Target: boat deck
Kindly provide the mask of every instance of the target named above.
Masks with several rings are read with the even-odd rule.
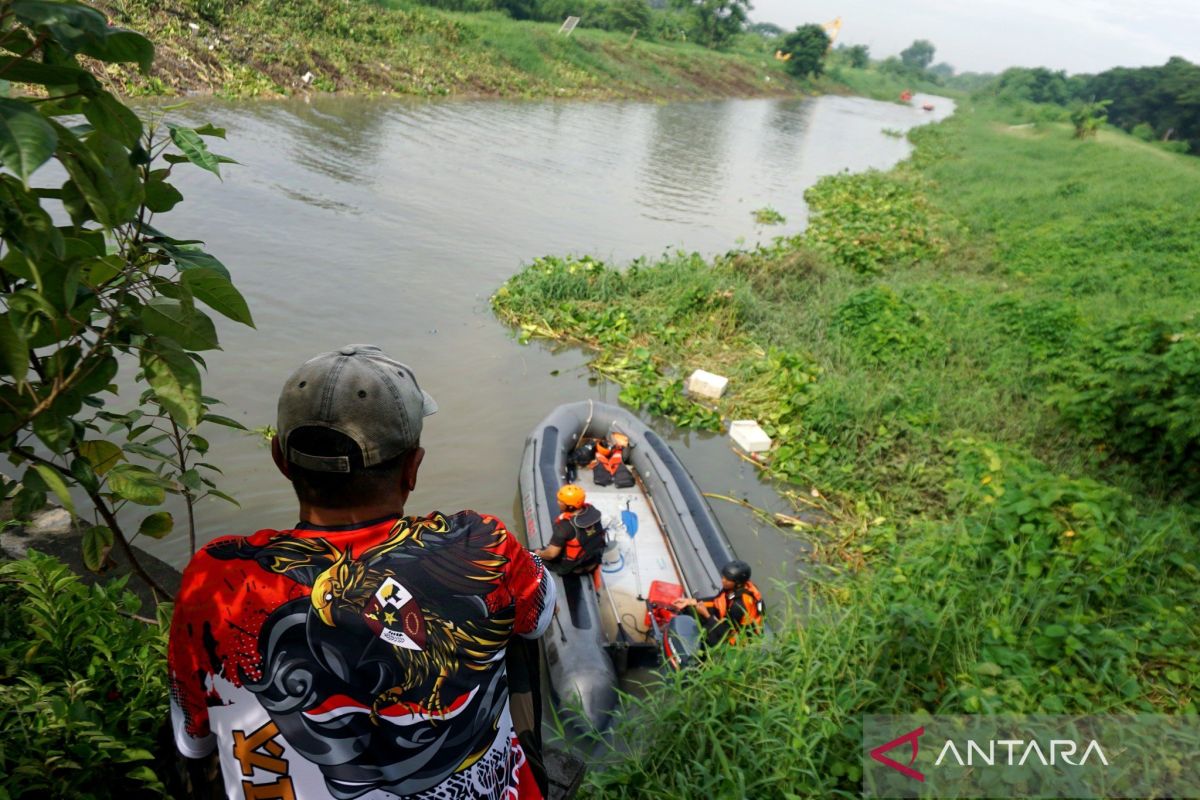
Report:
[[[628,488],[594,485],[590,470],[581,470],[577,481],[586,489],[588,502],[600,511],[609,542],[601,569],[603,586],[598,603],[606,640],[615,642],[617,618],[622,621],[626,632],[635,641],[646,641],[653,633],[645,627],[646,604],[640,598],[648,596],[652,582],[656,580],[685,586],[673,558],[664,532],[658,523],[650,506],[649,500],[638,485]]]

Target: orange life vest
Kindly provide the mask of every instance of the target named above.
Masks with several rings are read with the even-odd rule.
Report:
[[[742,608],[746,610],[742,621],[731,620],[731,633],[728,640],[730,644],[736,644],[736,633],[738,628],[750,628],[754,633],[762,629],[764,605],[761,594],[752,582],[748,581],[740,587],[728,592],[724,591],[705,604],[719,620],[726,620],[733,602],[740,599]]]
[[[595,455],[597,462],[605,468],[610,474],[614,474],[623,462],[623,448],[618,445],[607,446],[604,442],[597,443]]]
[[[604,531],[600,521],[600,515],[594,508],[586,505],[582,508],[572,511],[564,511],[556,518],[555,522],[568,522],[572,524],[573,536],[565,542],[562,559],[567,562],[592,561],[598,564],[606,543]],[[574,523],[574,517],[585,509],[590,509],[596,517],[595,521],[582,527]]]

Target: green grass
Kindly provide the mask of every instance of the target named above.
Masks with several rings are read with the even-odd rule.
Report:
[[[828,71],[817,83],[831,93],[849,93],[881,100],[899,101],[899,95],[903,90],[953,96],[959,94],[942,86],[919,80],[913,80],[878,70],[874,66],[861,69],[852,67],[846,64],[836,64],[829,67]]]
[[[150,77],[123,67],[108,70],[125,94],[146,95],[211,91],[229,97],[276,96],[308,91],[540,98],[706,99],[733,96],[792,96],[817,92],[860,93],[893,99],[905,85],[895,77],[866,70],[838,69],[836,76],[806,82],[790,77],[761,38],[750,34],[738,36],[727,50],[719,52],[688,43],[631,40],[628,33],[579,28],[570,36],[558,35],[559,24],[516,21],[499,12],[459,13],[441,11],[410,0],[359,0],[271,2],[267,0],[166,0],[99,0],[98,5],[118,24],[145,32],[156,44],[157,57]],[[309,84],[301,78],[311,72]]]
[[[628,797],[858,795],[858,721],[861,713],[1196,711],[1200,641],[1196,489],[1200,482],[1200,336],[1195,315],[1200,193],[1196,162],[1110,131],[1080,143],[1063,124],[1013,127],[1005,110],[965,107],[947,122],[914,131],[915,156],[893,172],[828,178],[807,194],[814,217],[806,234],[708,261],[686,253],[618,269],[590,260],[540,259],[499,289],[492,306],[525,337],[548,336],[596,348],[594,368],[623,384],[622,400],[689,426],[717,429],[728,418],[755,417],[777,441],[764,469],[797,488],[791,495],[801,507],[819,506],[833,522],[805,532],[816,549],[814,581],[802,591],[804,615],[781,615],[773,644],[728,654],[700,675],[651,696],[652,712],[621,728],[638,754],[591,778],[593,789]],[[732,379],[717,413],[684,398],[680,379],[699,366]],[[724,745],[723,760],[708,744],[714,735]]]
[[[232,97],[280,95],[309,90],[439,96],[443,95],[598,98],[709,98],[726,96],[783,95],[812,91],[812,84],[791,79],[756,37],[742,37],[730,51],[720,53],[690,44],[633,40],[625,33],[578,28],[571,36],[558,35],[558,23],[519,22],[497,12],[473,13],[445,12],[405,0],[376,3],[363,0],[272,2],[264,0],[206,4],[203,0],[102,0],[101,5],[116,23],[146,32],[156,44],[158,54],[152,75],[147,78],[125,69],[111,72],[127,93],[146,94],[209,90]],[[200,16],[198,8],[211,6],[225,8],[217,15]],[[314,76],[308,85],[300,78],[310,71]]]

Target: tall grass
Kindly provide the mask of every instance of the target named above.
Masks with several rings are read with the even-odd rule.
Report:
[[[1093,142],[1075,142],[1064,125],[1012,126],[1003,109],[964,107],[953,120],[914,132],[915,156],[892,173],[832,178],[809,194],[815,221],[807,234],[709,261],[683,254],[618,270],[591,260],[542,259],[509,281],[492,300],[497,312],[528,336],[567,338],[598,349],[594,366],[624,384],[622,399],[692,426],[719,428],[722,416],[758,418],[776,439],[767,472],[804,490],[792,496],[823,508],[831,524],[810,532],[820,567],[798,594],[803,613],[782,614],[773,641],[723,653],[697,675],[675,677],[618,731],[636,751],[591,779],[593,791],[628,797],[779,797],[859,794],[859,720],[863,713],[948,713],[1149,711],[1195,713],[1200,676],[1200,600],[1196,452],[1200,437],[1200,340],[1196,332],[1200,189],[1195,162],[1106,131]],[[732,379],[718,414],[694,406],[680,393],[680,378],[694,367],[714,368]]]
[[[225,4],[192,0],[105,0],[101,4],[117,23],[149,33],[159,52],[153,76],[146,78],[128,70],[115,70],[113,75],[131,93],[174,93],[207,88],[224,95],[237,97],[319,91],[390,92],[423,96],[468,95],[593,98],[701,98],[796,94],[812,88],[810,83],[794,80],[767,51],[767,45],[759,37],[743,37],[730,52],[717,52],[689,43],[643,41],[623,33],[580,28],[569,36],[558,35],[559,24],[514,20],[499,12],[470,13],[443,11],[409,0],[351,0],[333,4],[310,0],[292,0],[286,3],[251,0]],[[196,33],[180,20],[200,26]]]

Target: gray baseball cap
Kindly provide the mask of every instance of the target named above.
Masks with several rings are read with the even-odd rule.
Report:
[[[288,445],[288,436],[299,427],[316,427],[334,430],[350,438],[360,449],[364,469],[385,462],[418,445],[424,417],[437,412],[437,405],[431,396],[422,390],[409,367],[386,356],[377,345],[352,344],[308,360],[288,378],[278,400],[277,429],[281,446],[289,462],[306,469],[325,472],[351,472],[351,461],[347,456],[302,452]]]

